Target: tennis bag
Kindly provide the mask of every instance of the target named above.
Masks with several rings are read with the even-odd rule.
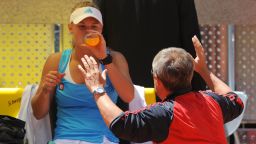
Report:
[[[25,129],[25,122],[19,119],[17,119],[13,117],[4,115],[0,115],[0,143],[9,144],[23,144],[24,137],[26,132]]]

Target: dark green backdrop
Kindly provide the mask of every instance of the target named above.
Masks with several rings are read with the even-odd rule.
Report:
[[[134,83],[140,85],[148,87],[153,87],[152,77],[150,72],[151,70],[151,63],[155,54],[163,48],[170,47],[182,47],[194,56],[196,55],[191,41],[192,36],[197,35],[200,39],[200,35],[196,11],[195,9],[194,0],[96,0],[102,12],[104,21],[104,33],[108,46],[123,53],[128,62],[131,76]],[[201,78],[197,75],[193,78],[192,84],[194,89],[205,89],[205,84]]]

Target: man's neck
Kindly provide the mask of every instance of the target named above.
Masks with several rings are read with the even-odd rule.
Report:
[[[175,99],[176,97],[184,94],[192,91],[192,88],[190,87],[186,88],[180,89],[179,90],[171,91],[170,92],[163,101],[165,101],[169,99]]]

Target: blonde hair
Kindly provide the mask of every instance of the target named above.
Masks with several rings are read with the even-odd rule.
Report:
[[[93,7],[99,10],[100,10],[98,6],[91,0],[87,0],[80,2],[74,5],[75,6],[71,9],[71,13],[77,9],[78,8],[86,7],[90,6],[88,7]]]

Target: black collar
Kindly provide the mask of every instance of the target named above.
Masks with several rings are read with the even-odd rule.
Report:
[[[163,101],[172,100],[174,100],[176,97],[184,94],[192,91],[192,89],[190,86],[189,88],[185,88],[183,89],[177,90],[167,96]]]

